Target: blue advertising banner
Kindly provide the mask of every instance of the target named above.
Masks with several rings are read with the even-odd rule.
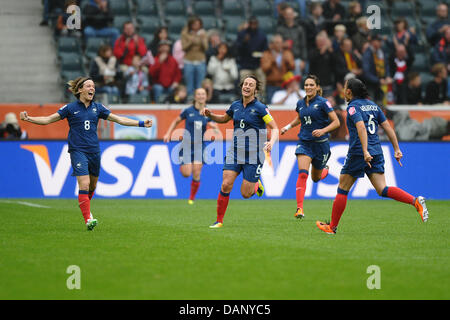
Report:
[[[158,198],[185,199],[189,197],[191,178],[184,178],[179,171],[178,142],[165,143],[158,141],[101,141],[100,146],[102,151],[100,176],[95,197],[112,198]],[[44,197],[73,198],[79,193],[75,177],[71,176],[72,170],[66,141],[0,141],[0,198],[39,198]],[[448,165],[450,157],[450,143],[442,142],[402,142],[400,146],[404,155],[402,168],[393,157],[393,149],[387,142],[382,145],[385,158],[385,171],[388,186],[397,186],[414,195],[422,195],[429,199],[450,199],[450,170]],[[260,176],[265,187],[265,198],[282,199],[295,199],[295,188],[298,169],[295,154],[296,142],[280,142],[273,151],[271,159],[266,160]],[[208,163],[202,168],[201,185],[197,195],[197,199],[216,199],[221,186],[223,161],[227,145],[223,142],[213,142],[207,145]],[[331,143],[331,154],[328,164],[330,168],[329,177],[315,184],[309,179],[305,196],[308,199],[335,198],[339,174],[348,149],[347,143]],[[349,194],[349,198],[364,199],[380,199],[366,177],[357,181]],[[231,196],[240,199],[241,174],[236,181]]]

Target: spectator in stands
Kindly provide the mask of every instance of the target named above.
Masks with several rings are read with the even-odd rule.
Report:
[[[282,36],[284,40],[284,48],[292,50],[294,56],[295,64],[295,74],[303,74],[308,71],[305,70],[308,56],[307,55],[307,43],[306,32],[304,28],[298,21],[296,12],[291,7],[287,7],[284,11],[281,25],[278,26],[276,32]]]
[[[184,58],[185,52],[183,51],[181,39],[177,39],[173,45],[172,51],[172,55],[178,63],[179,68],[183,71],[184,69]]]
[[[341,43],[343,39],[348,37],[347,33],[346,32],[347,29],[346,29],[345,25],[341,24],[337,24],[334,28],[334,35],[332,39],[332,45],[333,51],[335,51],[339,50]]]
[[[392,83],[392,78],[390,78],[389,65],[388,60],[385,56],[385,54],[382,49],[382,41],[379,35],[375,34],[371,36],[371,38],[369,47],[364,51],[362,60],[363,68],[363,75],[369,94],[377,104],[381,104],[384,96],[383,87],[381,87]]]
[[[120,32],[117,28],[111,27],[114,17],[112,12],[109,7],[107,0],[90,0],[86,5],[82,14],[84,27],[84,34],[86,39],[90,37],[106,37],[110,39],[112,45],[114,45],[115,40],[120,36]]]
[[[322,6],[320,2],[311,2],[310,7],[311,14],[305,23],[307,38],[308,45],[313,45],[315,42],[315,38],[317,34],[321,31],[325,29],[325,19],[323,15],[323,10]],[[308,51],[312,49],[312,47],[308,47]]]
[[[206,55],[206,64],[208,65],[209,62],[211,57],[217,55],[219,46],[222,42],[222,41],[219,30],[215,29],[211,29],[207,31],[208,44],[208,48],[205,53]],[[231,54],[231,52],[228,53]]]
[[[261,60],[261,68],[266,76],[266,101],[271,101],[273,93],[278,90],[282,89],[281,86],[283,82],[283,75],[290,71],[294,71],[295,67],[294,57],[291,50],[283,48],[283,37],[279,34],[275,34],[270,41],[269,50],[264,51]]]
[[[209,61],[207,68],[207,71],[211,78],[212,78],[214,90],[221,94],[230,94],[234,93],[235,89],[235,84],[239,77],[236,62],[234,58],[230,55],[229,46],[223,41],[218,47],[217,55],[212,56]]]
[[[28,139],[26,131],[22,131],[19,125],[16,114],[12,112],[10,112],[5,115],[4,123],[3,121],[0,125],[0,140],[11,140]]]
[[[450,21],[448,15],[448,5],[445,3],[439,3],[436,9],[436,13],[437,19],[427,27],[426,32],[427,39],[430,45],[434,46],[443,36],[446,28],[450,27]]]
[[[432,66],[431,72],[435,78],[427,84],[426,88],[426,92],[424,102],[426,104],[449,104],[447,93],[447,75],[448,75],[446,66],[442,63],[438,63]]]
[[[67,13],[67,9],[71,6],[74,5],[78,5],[78,1],[76,0],[65,0],[64,10],[58,14],[56,21],[55,34],[57,37],[60,36],[72,36],[81,37],[82,35],[80,31],[81,30],[73,29],[68,29],[67,24],[67,22],[68,18],[73,14],[71,13]]]
[[[408,28],[408,23],[406,19],[402,17],[394,21],[394,27],[395,31],[392,37],[392,42],[394,46],[391,49],[395,52],[396,47],[401,44],[405,45],[408,52],[412,52],[418,42],[415,32],[414,28]]]
[[[158,103],[161,102],[160,97],[169,95],[178,85],[181,81],[182,75],[177,62],[171,54],[171,42],[167,40],[163,40],[159,42],[159,47],[158,54],[155,58],[155,62],[151,66],[149,70],[153,83],[152,88],[154,101]]]
[[[56,13],[57,14],[61,13],[65,6],[65,0],[42,0],[43,6],[43,18],[41,22],[40,21],[40,26],[47,26],[52,14]]]
[[[344,6],[340,3],[340,0],[326,0],[323,4],[323,15],[326,20],[329,20],[333,22],[338,22],[345,19],[346,15],[346,10]]]
[[[416,72],[413,71],[408,74],[407,79],[406,98],[406,104],[414,105],[418,105],[422,104],[422,90],[420,74]]]
[[[261,91],[259,91],[260,95],[264,97],[265,93],[265,74],[260,67],[262,54],[268,47],[267,38],[264,32],[259,29],[259,23],[256,17],[253,16],[249,18],[248,22],[242,30],[238,32],[236,43],[237,53],[237,61],[239,66],[241,79],[246,75],[253,74],[261,81]]]
[[[278,19],[282,14],[282,10],[283,12],[286,7],[290,7],[293,8],[288,3],[292,1],[287,2],[286,0],[274,0],[274,5],[276,6],[276,10],[274,10],[275,14],[278,14]],[[294,0],[291,2],[297,2],[299,9],[300,17],[303,19],[307,18],[308,13],[306,0]]]
[[[147,52],[147,49],[144,38],[140,37],[135,31],[134,24],[130,21],[128,21],[123,24],[123,32],[121,36],[115,41],[114,50],[113,52],[117,59],[120,67],[122,71],[128,70],[132,63],[134,56],[138,55],[141,57],[145,56]]]
[[[270,103],[273,105],[281,105],[296,106],[298,100],[303,99],[306,94],[304,90],[301,90],[300,86],[301,76],[299,75],[295,75],[290,71],[283,75],[283,82],[281,86],[283,88],[273,93],[272,99]]]
[[[352,40],[354,48],[362,55],[369,45],[369,31],[370,31],[367,25],[367,19],[364,15],[356,20],[357,32],[352,36]]]
[[[358,28],[356,24],[357,19],[363,16],[362,11],[362,7],[359,1],[351,1],[349,4],[348,8],[347,27],[347,32],[350,37],[351,37],[357,32]]]
[[[148,47],[148,51],[149,49],[154,57],[155,56],[158,55],[159,45],[160,41],[171,41],[172,43],[172,39],[169,38],[168,28],[165,26],[160,26],[154,33],[153,38]]]
[[[90,72],[90,76],[95,83],[97,93],[105,93],[109,94],[120,95],[120,92],[118,86],[118,81],[120,78],[120,73],[118,70],[117,58],[113,55],[111,45],[105,44],[99,47],[98,56],[93,59],[91,63]]]
[[[126,87],[125,92],[127,96],[138,94],[143,95],[149,95],[149,82],[147,73],[142,69],[141,60],[141,56],[137,54],[132,58],[132,65],[128,67],[125,73],[126,83]]]
[[[179,84],[174,90],[172,93],[167,96],[164,102],[171,104],[183,104],[187,103],[187,90],[186,86]]]
[[[353,49],[352,40],[349,38],[344,38],[338,50],[334,51],[335,57],[335,68],[336,80],[342,84],[344,83],[344,78],[350,73],[359,78],[362,76],[362,64],[361,57],[357,51]]]
[[[186,26],[183,29],[181,33],[181,38],[182,48],[184,52],[184,67],[183,71],[189,99],[193,98],[194,90],[200,87],[202,82],[206,75],[206,55],[205,53],[208,47],[208,41],[206,32],[203,28],[203,21],[198,17],[194,16],[189,19]]]
[[[333,92],[335,84],[335,60],[334,53],[332,47],[332,43],[327,34],[324,30],[317,34],[315,42],[316,45],[314,49],[311,50],[309,55],[310,69],[310,73],[316,75],[320,80],[324,96],[330,94]]]
[[[209,104],[216,104],[220,102],[219,98],[219,94],[215,89],[214,91],[213,81],[209,78],[205,78],[202,82],[201,87],[206,90],[207,96],[206,103]]]
[[[406,79],[412,65],[414,61],[414,56],[408,52],[406,46],[403,44],[397,44],[395,49],[395,53],[390,56],[389,61],[389,65],[390,75],[393,79],[393,90],[395,98],[395,103],[400,104],[406,104],[407,98],[407,83]]]
[[[445,29],[444,36],[437,42],[432,51],[431,60],[432,64],[439,63],[443,63],[448,66],[447,67],[447,71],[450,71],[450,27],[449,27]]]

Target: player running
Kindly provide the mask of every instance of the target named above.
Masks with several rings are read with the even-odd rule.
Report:
[[[188,177],[192,176],[190,195],[188,202],[190,205],[194,204],[195,197],[199,188],[201,172],[205,157],[204,153],[205,143],[203,139],[208,123],[216,132],[218,129],[217,125],[208,118],[200,114],[202,110],[206,107],[206,103],[207,95],[205,89],[201,88],[195,89],[194,98],[194,104],[191,106],[183,110],[179,116],[172,122],[163,138],[164,142],[169,142],[171,138],[172,133],[175,128],[181,121],[185,120],[185,128],[180,155],[181,164],[180,169],[181,173],[184,177]]]
[[[315,183],[325,178],[328,174],[328,169],[327,162],[331,154],[329,142],[329,133],[339,127],[340,123],[335,112],[327,99],[321,97],[322,91],[318,77],[314,75],[308,75],[304,82],[304,87],[306,94],[305,98],[297,102],[296,110],[299,116],[280,130],[282,135],[292,128],[300,124],[302,124],[298,135],[299,139],[295,153],[297,157],[299,171],[296,186],[296,193],[297,209],[294,217],[299,218],[304,218],[303,205],[304,197],[309,173],[309,169],[312,163],[311,174],[311,178]]]
[[[223,179],[217,202],[217,221],[209,228],[218,228],[223,227],[223,220],[228,205],[230,193],[233,187],[234,182],[238,175],[243,171],[243,181],[241,187],[241,193],[244,198],[249,198],[256,193],[260,198],[263,194],[264,188],[259,178],[265,158],[264,152],[270,152],[274,144],[278,138],[278,128],[266,105],[257,100],[256,96],[260,87],[260,81],[254,76],[246,76],[243,80],[240,86],[241,87],[242,99],[233,102],[225,114],[221,115],[214,114],[206,107],[202,113],[217,123],[225,123],[233,119],[234,127],[233,142],[226,155],[223,170]],[[266,126],[271,129],[271,139],[267,142],[267,131]]]
[[[356,180],[366,174],[379,195],[415,206],[424,223],[428,218],[428,211],[426,207],[425,200],[422,196],[414,197],[406,192],[399,188],[386,186],[384,171],[384,158],[377,132],[379,124],[383,128],[394,149],[394,156],[401,166],[402,153],[400,149],[396,135],[382,111],[373,101],[367,99],[368,95],[367,90],[363,82],[357,79],[350,79],[345,83],[344,92],[345,98],[348,103],[347,112],[347,125],[349,132],[349,147],[348,154],[341,172],[337,194],[332,207],[331,223],[316,222],[317,228],[329,234],[335,234],[342,214],[345,210],[348,192]]]
[[[92,215],[90,211],[90,202],[95,192],[100,170],[100,150],[97,132],[97,125],[100,118],[106,120],[112,121],[122,125],[129,126],[152,127],[152,121],[148,119],[144,121],[134,120],[116,115],[101,104],[93,101],[95,90],[95,86],[93,80],[88,77],[79,77],[68,82],[69,88],[72,93],[77,99],[77,101],[67,104],[62,107],[55,113],[48,116],[38,117],[30,117],[25,110],[19,114],[21,119],[35,124],[46,125],[67,118],[70,129],[68,135],[68,145],[73,171],[72,175],[76,176],[79,187],[78,202],[88,230],[92,230],[96,226],[98,222]]]

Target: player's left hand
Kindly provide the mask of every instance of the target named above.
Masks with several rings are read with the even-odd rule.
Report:
[[[396,150],[394,153],[394,156],[395,158],[398,162],[400,166],[402,166],[401,159],[403,156],[401,151],[400,150]]]
[[[144,127],[148,128],[152,126],[152,120],[147,119],[147,120],[144,121]]]
[[[272,146],[271,142],[267,141],[269,142],[265,142],[264,150],[265,152],[270,153],[272,148]]]
[[[322,129],[317,129],[312,131],[312,135],[315,137],[320,137],[324,135],[325,133],[326,132]]]
[[[371,165],[370,162],[371,162],[373,158],[368,151],[365,151],[364,154],[364,160],[371,169]]]

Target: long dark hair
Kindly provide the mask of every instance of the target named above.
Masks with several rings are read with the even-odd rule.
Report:
[[[315,83],[318,88],[317,93],[317,95],[322,96],[323,92],[323,91],[320,85],[320,80],[316,75],[310,74],[305,78],[304,83],[305,83],[307,79],[312,79]]]
[[[362,99],[367,99],[369,96],[367,89],[364,83],[360,80],[356,78],[352,78],[352,79],[347,80],[347,89],[349,89],[352,93],[353,98]]]

